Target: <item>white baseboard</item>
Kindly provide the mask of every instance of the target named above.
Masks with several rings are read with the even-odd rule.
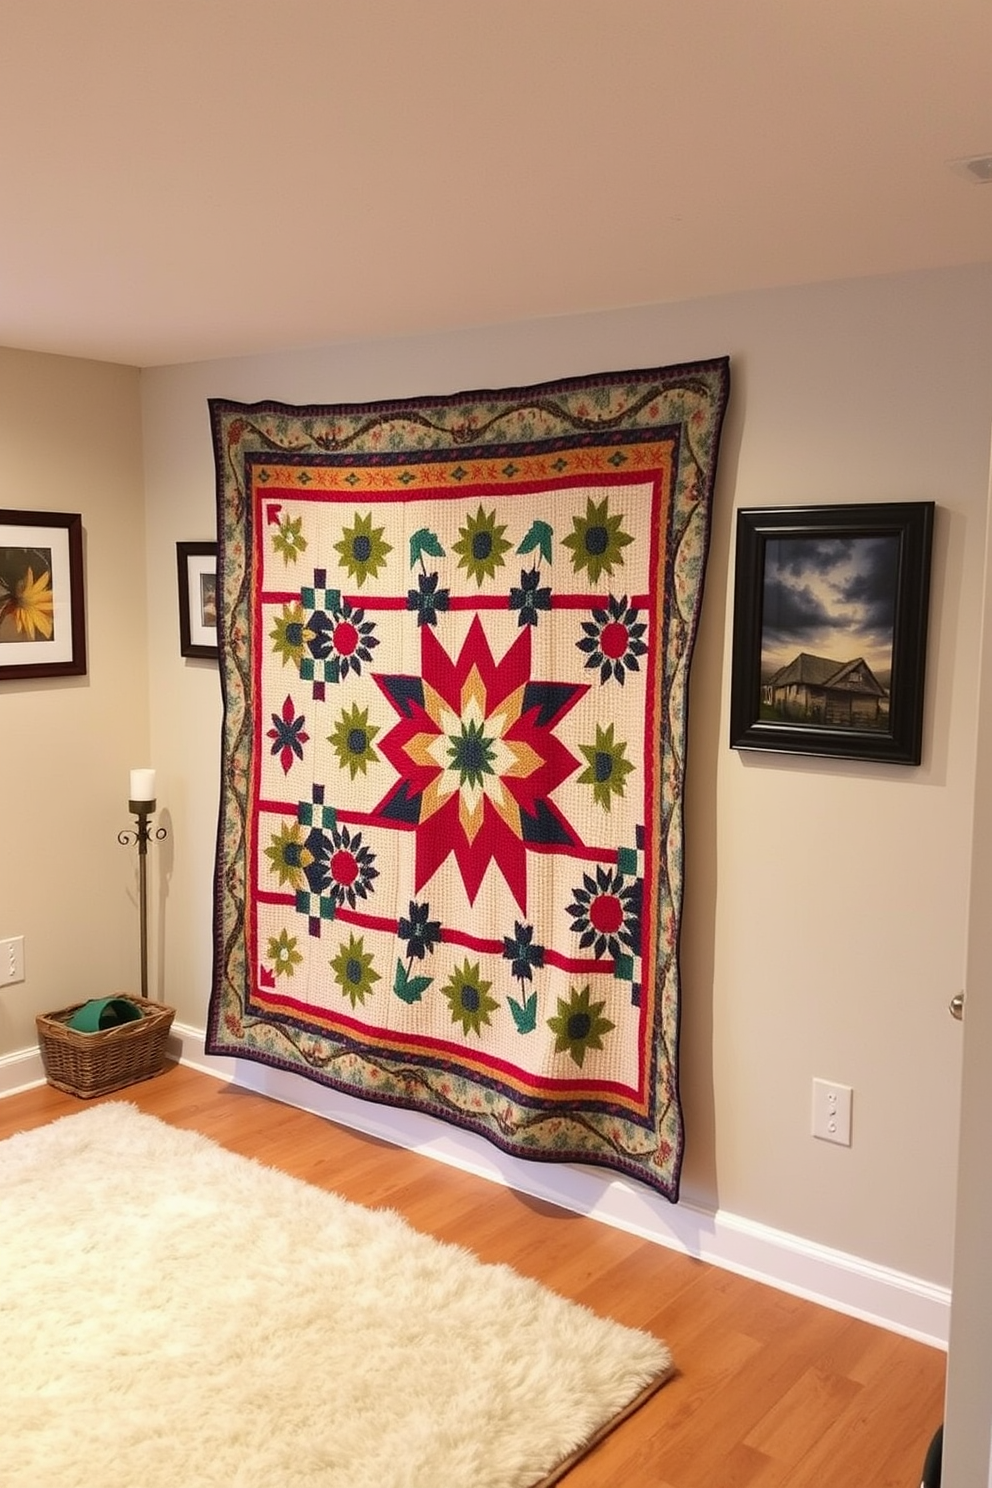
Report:
[[[205,1050],[205,1035],[203,1030],[174,1021],[170,1033],[168,1047],[170,1057],[185,1065],[199,1070],[216,1078],[231,1081],[235,1079],[240,1061],[230,1057],[208,1054]]]
[[[203,1031],[174,1021],[170,1030],[167,1046],[168,1057],[221,1079],[230,1080],[234,1078],[237,1063],[234,1059],[209,1055],[205,1052]],[[0,1056],[0,1098],[44,1084],[45,1076],[40,1050],[36,1046]]]
[[[0,1097],[15,1094],[38,1085],[44,1082],[44,1073],[39,1049],[37,1047],[0,1055]]]
[[[474,1134],[464,1132],[430,1116],[353,1098],[293,1074],[249,1061],[237,1061],[236,1084],[538,1198],[678,1250],[693,1257],[940,1348],[947,1347],[950,1311],[950,1289],[721,1210],[708,1211],[683,1202],[674,1206],[642,1185],[587,1167],[525,1161],[509,1156]]]
[[[175,1022],[170,1033],[169,1054],[184,1064],[375,1137],[637,1235],[712,1264],[940,1348],[947,1348],[950,1311],[950,1289],[721,1210],[710,1211],[684,1202],[674,1206],[641,1185],[590,1167],[522,1161],[505,1154],[483,1139],[426,1115],[354,1098],[293,1074],[260,1064],[206,1054],[203,1031]],[[44,1074],[38,1049],[0,1056],[0,1097],[43,1083]]]

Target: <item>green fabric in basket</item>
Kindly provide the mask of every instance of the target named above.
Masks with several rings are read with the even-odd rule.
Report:
[[[94,1033],[112,1028],[127,1022],[138,1020],[142,1017],[142,1010],[132,1002],[124,998],[116,997],[89,1000],[78,1008],[67,1022],[67,1026],[77,1031],[88,1033]]]

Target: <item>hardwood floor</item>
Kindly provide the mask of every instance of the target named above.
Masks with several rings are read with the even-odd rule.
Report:
[[[657,1394],[561,1480],[566,1488],[821,1488],[827,1483],[853,1488],[918,1488],[927,1444],[942,1415],[945,1358],[941,1352],[707,1265],[584,1217],[577,1216],[179,1066],[106,1099],[124,1099],[177,1126],[195,1129],[230,1149],[258,1159],[363,1204],[397,1209],[421,1230],[467,1246],[485,1261],[502,1261],[606,1315],[663,1336],[672,1349],[678,1372]],[[0,1100],[0,1139],[91,1105],[44,1086]]]

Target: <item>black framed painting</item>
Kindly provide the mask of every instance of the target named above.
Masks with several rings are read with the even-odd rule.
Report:
[[[45,679],[86,674],[86,662],[82,522],[80,514],[0,509],[0,679]]]
[[[218,658],[217,617],[217,542],[177,542],[178,584],[180,633],[180,650],[183,657],[213,659]]]
[[[737,748],[915,765],[921,762],[931,554],[935,507],[932,501],[751,509],[738,511],[737,531],[730,745]]]

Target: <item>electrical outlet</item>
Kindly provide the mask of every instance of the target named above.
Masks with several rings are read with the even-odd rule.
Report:
[[[814,1078],[812,1096],[812,1135],[816,1138],[846,1146],[851,1146],[852,1087],[834,1082]]]
[[[24,936],[17,936],[0,941],[0,986],[12,985],[24,981]]]

